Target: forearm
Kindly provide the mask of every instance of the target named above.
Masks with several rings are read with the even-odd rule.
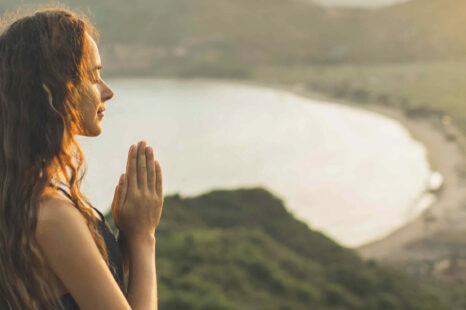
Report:
[[[143,240],[140,240],[131,242],[127,242],[128,255],[129,261],[129,275],[127,299],[132,309],[141,310],[158,310],[158,304],[157,289],[155,252],[156,244],[155,236],[149,236]]]

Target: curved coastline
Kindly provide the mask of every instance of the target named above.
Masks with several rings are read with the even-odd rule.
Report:
[[[448,122],[441,123],[423,118],[411,118],[405,115],[401,109],[373,104],[361,104],[345,100],[333,98],[326,95],[305,90],[298,86],[272,84],[248,80],[220,79],[224,82],[263,87],[273,88],[290,92],[310,99],[327,101],[377,113],[390,118],[400,123],[411,135],[414,139],[422,143],[426,149],[427,160],[432,172],[440,173],[443,178],[443,184],[441,189],[430,193],[426,183],[426,194],[435,195],[435,200],[418,215],[384,237],[355,248],[353,249],[364,258],[396,262],[408,261],[422,258],[416,250],[411,249],[409,245],[428,238],[438,232],[449,230],[466,230],[466,221],[451,221],[456,218],[466,218],[466,212],[461,207],[466,197],[463,193],[462,187],[465,179],[458,170],[466,166],[465,154],[466,144],[464,136],[452,125]],[[195,78],[195,80],[218,82],[219,79]]]

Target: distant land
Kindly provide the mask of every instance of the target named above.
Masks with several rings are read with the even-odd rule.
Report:
[[[409,1],[410,0],[314,0],[316,3],[328,6],[351,7],[369,7],[373,8],[376,7],[380,7],[395,4],[397,3]]]
[[[466,8],[466,2],[454,0],[414,0],[373,10],[353,10],[322,6],[308,0],[173,0],[139,1],[136,6],[124,0],[78,1],[62,1],[73,8],[91,13],[91,18],[101,33],[100,43],[107,63],[107,72],[156,74],[160,75],[175,74],[179,75],[246,76],[250,68],[262,65],[317,65],[398,63],[412,61],[434,61],[442,59],[466,59],[466,40],[462,40],[466,22],[462,14]],[[16,0],[1,0],[0,11],[15,10],[20,3]],[[27,3],[38,4],[44,1],[32,0]]]

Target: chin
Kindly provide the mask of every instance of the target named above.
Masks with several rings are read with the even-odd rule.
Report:
[[[85,132],[83,133],[77,134],[81,136],[93,137],[98,136],[100,135],[102,131],[102,126],[101,128],[100,124],[95,124],[97,125],[92,126],[92,128],[86,128]]]

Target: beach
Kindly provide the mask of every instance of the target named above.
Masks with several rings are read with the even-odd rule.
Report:
[[[465,143],[463,135],[446,119],[443,123],[433,119],[408,117],[401,109],[373,104],[360,104],[348,101],[332,98],[319,94],[292,88],[287,89],[312,99],[321,99],[351,106],[355,108],[370,110],[396,120],[406,128],[415,140],[420,141],[425,147],[427,151],[427,159],[432,171],[440,173],[443,177],[443,185],[440,191],[436,192],[436,201],[416,218],[383,238],[371,242],[355,249],[363,258],[398,263],[408,263],[427,260],[434,262],[444,260],[450,253],[445,246],[455,247],[454,242],[462,242],[462,236],[466,236],[466,193],[464,189],[466,183],[462,172],[465,166]]]
[[[463,243],[462,239],[466,234],[466,193],[464,189],[466,182],[464,171],[466,164],[465,157],[466,143],[464,137],[447,118],[440,121],[433,118],[419,117],[409,117],[399,108],[383,106],[376,104],[362,104],[331,97],[304,89],[299,85],[294,86],[286,85],[272,85],[260,82],[233,80],[227,82],[274,88],[291,92],[310,99],[325,101],[350,106],[354,108],[372,111],[397,121],[406,128],[413,138],[423,144],[427,152],[427,160],[432,171],[440,173],[443,177],[443,184],[440,190],[435,192],[436,200],[427,209],[414,219],[384,237],[353,249],[364,258],[396,263],[410,263],[418,261],[429,261],[434,263],[438,261],[445,261],[456,246],[455,242]]]

